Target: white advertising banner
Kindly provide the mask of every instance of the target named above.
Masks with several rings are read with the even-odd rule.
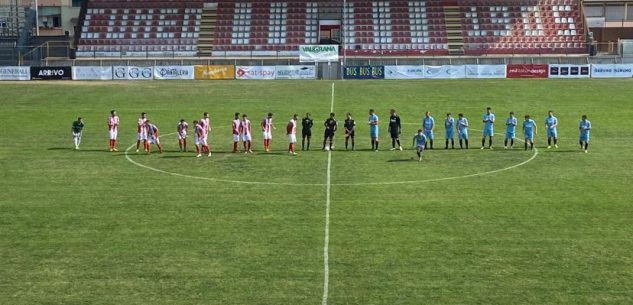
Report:
[[[299,54],[300,62],[337,62],[339,59],[339,45],[299,45]]]
[[[577,65],[555,64],[549,64],[549,71],[548,78],[590,78],[590,65]]]
[[[303,79],[301,80],[310,79],[316,79],[316,70],[315,66],[311,66],[307,65],[305,66],[300,66],[295,65],[291,66],[276,66],[276,80],[286,80]]]
[[[194,80],[194,66],[154,66],[154,79],[159,80]]]
[[[430,66],[426,65],[428,66],[424,66],[424,77],[430,79],[457,79],[466,78],[466,65],[452,65],[434,66]]]
[[[26,66],[6,66],[4,67],[0,67],[0,80],[11,80],[15,81],[30,80],[31,78],[30,67]]]
[[[466,78],[477,78],[481,79],[498,78],[506,78],[506,65],[466,65]]]
[[[399,65],[397,66],[384,66],[385,71],[384,72],[384,79],[423,79],[425,75],[424,65]]]
[[[633,64],[591,64],[591,78],[629,78],[633,77]]]
[[[153,80],[153,67],[124,66],[114,66],[113,69],[113,80]]]
[[[111,66],[72,66],[72,80],[113,80],[113,70]]]
[[[274,80],[276,77],[276,66],[236,66],[235,73],[235,79],[242,80],[248,79],[267,80]]]

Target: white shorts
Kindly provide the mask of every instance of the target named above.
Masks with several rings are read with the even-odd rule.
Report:
[[[80,133],[76,133],[74,132],[72,133],[74,138],[81,138],[81,131]]]
[[[207,143],[206,139],[201,139],[196,137],[195,140],[195,145],[207,145]]]
[[[187,135],[187,133],[185,132],[181,132],[177,133],[177,138],[180,140],[186,139]]]
[[[239,142],[240,140],[240,136],[237,134],[233,134],[233,142]]]
[[[247,141],[251,141],[251,135],[249,134],[242,134],[242,136],[241,136],[243,141],[245,142]]]
[[[148,140],[147,133],[143,132],[139,132],[137,135],[137,140]]]
[[[150,137],[149,139],[149,143],[152,144],[160,144],[159,138],[157,137]]]
[[[296,134],[289,134],[288,136],[288,140],[290,144],[295,144],[297,142],[296,138]]]
[[[272,132],[268,131],[270,132],[263,132],[263,138],[264,140],[268,140],[272,139]]]
[[[110,139],[112,140],[116,140],[117,139],[118,131],[116,130],[109,130]]]

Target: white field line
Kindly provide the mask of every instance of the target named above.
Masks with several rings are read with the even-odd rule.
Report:
[[[324,240],[323,256],[324,264],[324,279],[323,288],[322,305],[327,305],[328,301],[329,287],[329,238],[330,216],[331,194],[331,167],[332,153],[329,149],[328,154],[327,170],[326,181],[326,202],[325,217]],[[330,112],[333,112],[334,108],[334,101],[335,85],[336,84],[332,83],[331,105]]]

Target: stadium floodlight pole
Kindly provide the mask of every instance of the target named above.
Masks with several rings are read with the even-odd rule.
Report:
[[[38,0],[35,0],[35,18],[36,36],[39,36],[39,9]]]

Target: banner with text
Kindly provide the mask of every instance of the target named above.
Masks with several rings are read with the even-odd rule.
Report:
[[[466,65],[466,78],[488,79],[495,78],[506,78],[506,65]]]
[[[112,80],[113,76],[113,70],[111,66],[103,67],[105,66],[73,66],[72,69],[72,80]]]
[[[548,68],[548,64],[513,64],[507,65],[507,69],[506,78],[547,78],[549,74]]]
[[[315,66],[307,66],[309,65],[303,66],[294,65],[292,66],[276,66],[276,80],[303,80],[316,79],[316,70]]]
[[[194,68],[194,78],[197,80],[231,80],[235,79],[235,66],[231,65],[195,65]]]
[[[424,77],[428,79],[457,79],[466,78],[466,66],[462,65],[452,65],[432,66],[424,66]]]
[[[235,69],[235,79],[242,80],[252,79],[263,80],[274,80],[276,77],[276,66],[237,66]]]
[[[72,80],[72,70],[69,66],[67,67],[30,67],[31,80]]]
[[[26,66],[27,67],[21,66],[6,66],[4,67],[0,67],[0,80],[7,80],[18,81],[18,80],[22,81],[31,79],[30,67]]]
[[[344,69],[344,79],[385,79],[385,70],[384,66],[346,66]]]
[[[153,80],[153,73],[154,67],[149,67],[127,66],[114,66],[113,69],[113,80]]]
[[[299,45],[299,54],[300,62],[337,62],[339,59],[339,45]]]
[[[555,64],[549,64],[549,78],[590,78],[590,65],[577,65]]]
[[[591,78],[629,78],[633,77],[633,64],[591,64]]]
[[[384,73],[385,79],[424,79],[424,66],[420,65],[400,65],[398,66],[384,66]]]
[[[194,66],[154,66],[154,79],[159,80],[194,80]]]

